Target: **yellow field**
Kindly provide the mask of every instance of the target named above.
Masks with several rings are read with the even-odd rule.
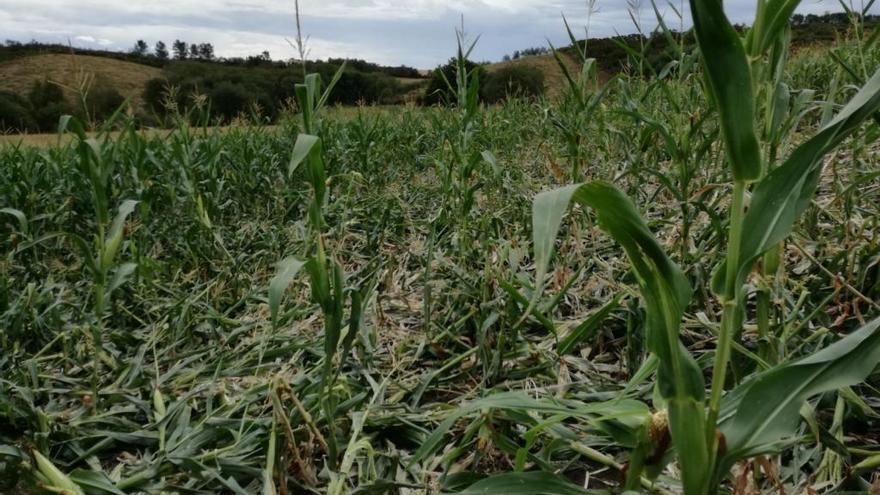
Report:
[[[130,99],[134,108],[139,108],[141,104],[142,94],[147,81],[161,76],[162,70],[155,67],[108,58],[82,55],[47,54],[24,57],[0,63],[0,90],[7,90],[26,95],[35,82],[46,80],[57,83],[65,88],[66,95],[72,102],[76,98],[75,89],[85,80],[92,80],[93,84],[102,83],[116,89],[123,97]]]

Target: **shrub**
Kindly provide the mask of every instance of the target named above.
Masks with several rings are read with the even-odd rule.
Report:
[[[70,107],[65,99],[62,89],[59,86],[48,81],[35,82],[28,95],[28,99],[32,113],[33,118],[37,127],[43,132],[51,132],[55,130],[62,115],[71,113]]]
[[[210,91],[209,96],[211,103],[211,108],[213,115],[221,117],[226,123],[241,113],[247,111],[252,100],[249,90],[241,84],[224,81],[218,84]]]
[[[20,96],[14,93],[6,91],[0,91],[0,132],[14,131],[23,132],[37,130],[38,127],[31,114],[26,100]]]
[[[154,78],[147,81],[142,94],[145,108],[149,111],[163,116],[166,113],[165,102],[167,95],[168,80],[162,78]]]
[[[94,122],[104,121],[111,116],[125,103],[125,98],[114,88],[105,82],[100,81],[94,85],[86,96],[86,102],[88,114]]]
[[[544,90],[544,73],[539,69],[528,66],[512,66],[502,68],[487,75],[481,90],[481,96],[486,103],[496,103],[511,97],[523,97],[527,98],[543,96]]]

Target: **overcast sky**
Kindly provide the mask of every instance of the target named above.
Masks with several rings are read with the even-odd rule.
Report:
[[[467,33],[481,37],[473,58],[494,61],[515,50],[535,46],[546,46],[548,39],[562,45],[567,38],[561,18],[563,12],[572,24],[582,30],[587,18],[586,1],[580,0],[301,0],[304,30],[310,37],[311,58],[352,57],[390,65],[404,64],[421,68],[432,68],[455,53],[455,31],[463,14]],[[213,42],[217,56],[246,56],[268,50],[273,59],[288,59],[295,53],[285,40],[294,37],[293,0],[164,0],[142,1],[98,0],[1,0],[0,5],[0,38],[69,43],[82,47],[127,50],[140,38],[152,45],[157,41]],[[626,0],[597,0],[597,12],[592,19],[591,36],[598,37],[634,31]],[[726,0],[726,9],[733,22],[749,23],[752,17],[755,0]],[[804,0],[799,11],[819,13],[840,10],[837,0]],[[641,20],[649,31],[656,23],[650,0],[641,0]],[[681,22],[664,0],[657,0],[670,26],[678,28]],[[672,0],[678,10],[683,0]]]

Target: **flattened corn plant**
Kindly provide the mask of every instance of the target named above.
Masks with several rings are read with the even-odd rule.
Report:
[[[646,309],[646,340],[656,372],[654,412],[621,399],[593,406],[530,404],[528,400],[501,396],[476,402],[470,408],[520,408],[588,418],[610,430],[609,423],[626,432],[611,432],[620,445],[631,449],[623,486],[627,491],[650,485],[673,459],[679,463],[681,491],[690,495],[716,494],[737,462],[779,452],[792,445],[804,402],[824,392],[840,390],[863,381],[880,362],[880,319],[873,320],[844,338],[806,357],[790,360],[773,355],[771,363],[753,354],[759,370],[741,379],[730,373],[733,346],[740,340],[748,311],[748,279],[760,260],[763,275],[773,275],[779,265],[779,249],[813,199],[823,170],[824,158],[880,112],[880,69],[867,79],[855,95],[808,140],[792,148],[778,166],[768,167],[776,160],[781,140],[779,111],[788,109],[788,91],[780,79],[789,49],[787,26],[799,1],[758,2],[756,22],[743,38],[726,19],[721,0],[695,0],[690,3],[705,81],[704,88],[717,113],[731,184],[726,256],[714,270],[711,286],[723,311],[711,363],[711,383],[707,394],[702,367],[679,339],[683,316],[691,301],[692,287],[681,269],[669,258],[630,199],[611,183],[600,181],[572,185],[536,196],[532,218],[537,290],[532,305],[538,300],[564,214],[575,204],[594,210],[600,227],[621,245],[631,265]],[[573,487],[545,488],[546,474],[532,477],[506,474],[476,484],[467,493],[494,493],[525,484],[541,493],[574,493]],[[761,292],[757,310],[760,336],[766,340],[773,329],[767,319],[768,296]],[[760,143],[756,114],[762,108],[764,115]],[[769,102],[758,106],[755,95],[765,95]],[[428,442],[421,452],[422,456],[437,446]],[[443,431],[452,424],[449,420],[437,431]]]
[[[629,52],[634,68],[608,81],[582,51],[560,100],[515,100],[484,108],[473,97],[478,79],[462,69],[450,84],[457,99],[450,108],[327,109],[319,78],[310,75],[296,91],[299,114],[286,116],[281,127],[189,128],[184,117],[170,134],[148,138],[121,117],[119,133],[88,134],[76,120],[65,120],[66,135],[51,147],[3,146],[0,160],[0,493],[149,494],[433,493],[576,494],[627,490],[660,493],[866,491],[878,466],[878,323],[880,292],[880,193],[877,35],[850,11],[853,24],[835,45],[788,50],[786,20],[797,2],[761,1],[758,23],[741,37],[726,21],[719,2],[694,2],[698,50],[679,42],[668,66],[656,67],[638,49]],[[470,45],[462,42],[457,58],[464,68]],[[552,189],[588,178],[605,180]]]

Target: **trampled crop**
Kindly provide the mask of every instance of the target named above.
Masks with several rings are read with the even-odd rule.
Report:
[[[880,359],[880,205],[878,32],[864,32],[855,11],[849,35],[833,46],[791,52],[787,21],[798,2],[761,1],[755,26],[742,34],[729,23],[718,0],[692,4],[697,48],[688,48],[682,35],[662,30],[675,54],[662,68],[633,51],[631,70],[602,83],[585,50],[575,49],[582,72],[565,71],[567,89],[560,101],[512,99],[492,108],[478,104],[479,80],[466,64],[471,47],[461,34],[452,105],[434,108],[356,109],[354,119],[323,105],[334,84],[311,75],[296,90],[299,112],[274,129],[243,126],[220,133],[182,123],[166,137],[146,138],[121,118],[121,134],[87,133],[75,118],[61,121],[74,142],[45,149],[5,147],[0,155],[0,493],[435,493],[574,494],[629,491],[670,493],[867,491],[880,465],[877,364]]]

